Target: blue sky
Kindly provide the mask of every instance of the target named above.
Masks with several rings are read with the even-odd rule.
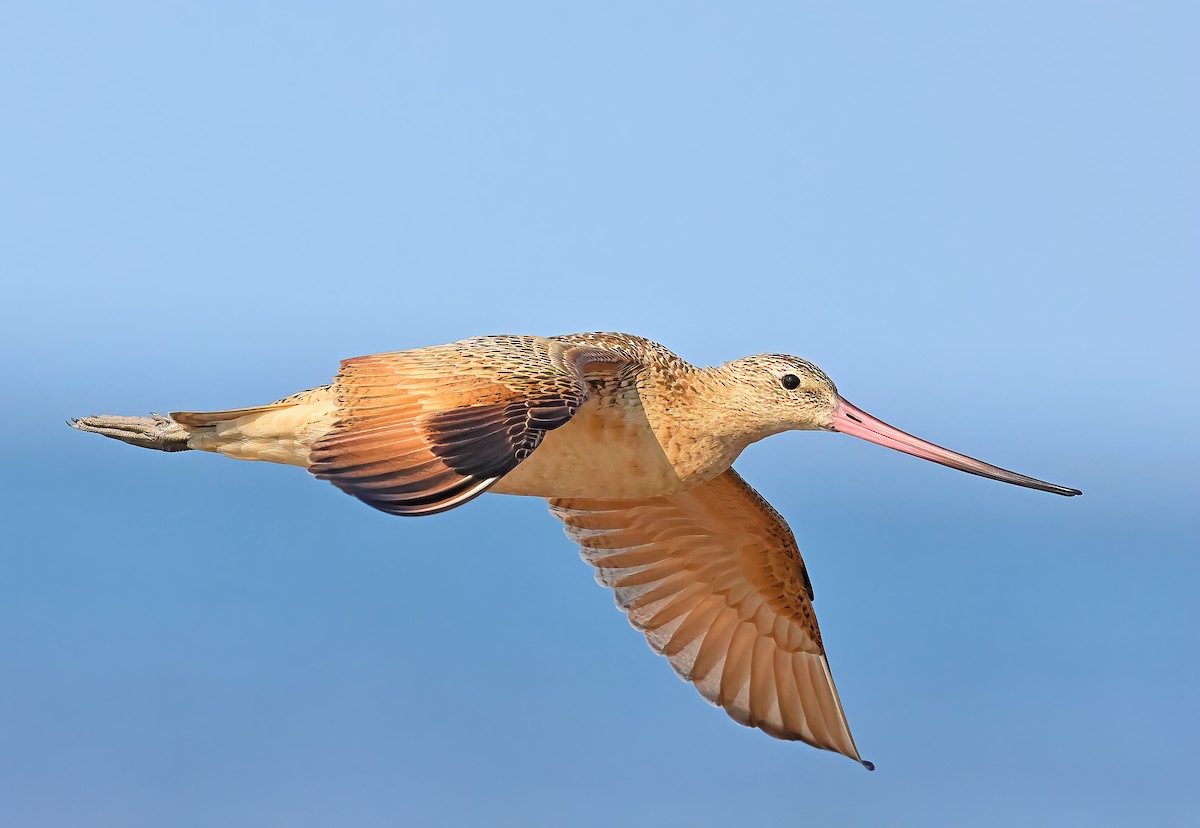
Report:
[[[47,4],[7,7],[0,22],[2,352],[5,360],[0,605],[0,822],[25,826],[589,825],[630,824],[1184,825],[1197,813],[1198,443],[1195,433],[1200,200],[1198,12],[1188,3],[643,4],[106,4],[60,11]],[[849,400],[904,429],[991,462],[1086,491],[1070,500],[981,480],[836,435],[790,433],[750,447],[737,466],[790,520],[808,561],[831,663],[860,748],[879,770],[737,727],[678,680],[627,625],[539,501],[490,496],[441,517],[390,519],[291,468],[138,451],[65,429],[65,416],[250,406],[328,381],[340,358],[500,332],[548,334],[600,329],[649,335],[699,364],[765,351],[797,353],[826,369]]]

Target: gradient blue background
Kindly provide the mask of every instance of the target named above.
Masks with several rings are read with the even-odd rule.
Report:
[[[1193,3],[953,3],[239,4],[8,4],[0,15],[0,219],[3,551],[0,555],[0,823],[7,826],[761,825],[1191,825],[1200,809],[1196,381],[1200,210],[1198,13]],[[969,477],[842,436],[790,433],[750,447],[738,467],[791,521],[809,563],[833,669],[861,749],[880,770],[737,727],[680,683],[618,614],[539,501],[491,496],[439,517],[403,521],[374,512],[297,469],[140,451],[66,429],[65,416],[247,406],[328,381],[341,357],[503,332],[548,334],[598,328],[645,334],[704,364],[762,351],[794,352],[822,365],[854,403],[921,436],[1087,493],[1072,501]]]

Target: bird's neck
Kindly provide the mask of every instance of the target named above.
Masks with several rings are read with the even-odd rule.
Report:
[[[747,445],[775,432],[756,420],[756,410],[743,385],[735,382],[725,366],[702,368],[687,366],[681,373],[662,385],[659,392],[642,400],[651,424],[665,452],[681,479],[699,481],[707,480],[725,471]]]

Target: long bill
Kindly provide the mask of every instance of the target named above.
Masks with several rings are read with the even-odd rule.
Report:
[[[1082,495],[1080,490],[1049,483],[988,464],[920,439],[879,420],[839,397],[833,413],[832,430],[847,434],[924,459],[966,472],[1016,485],[1067,496]]]

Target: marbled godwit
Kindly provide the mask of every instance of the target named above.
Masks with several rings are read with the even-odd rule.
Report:
[[[333,383],[259,407],[145,417],[94,416],[71,421],[72,426],[159,451],[205,450],[237,458],[301,465],[371,506],[394,515],[428,515],[458,506],[487,491],[546,498],[602,584],[614,590],[616,603],[678,674],[736,721],[781,739],[798,740],[845,755],[871,768],[856,748],[830,672],[812,605],[813,590],[794,539],[783,518],[730,467],[748,444],[788,429],[839,431],[974,474],[1067,496],[1081,492],[1016,474],[920,440],[868,415],[840,397],[832,381],[817,366],[793,356],[756,355],[711,368],[695,368],[656,342],[623,334],[590,333],[555,337],[486,336],[447,345],[346,359]]]

